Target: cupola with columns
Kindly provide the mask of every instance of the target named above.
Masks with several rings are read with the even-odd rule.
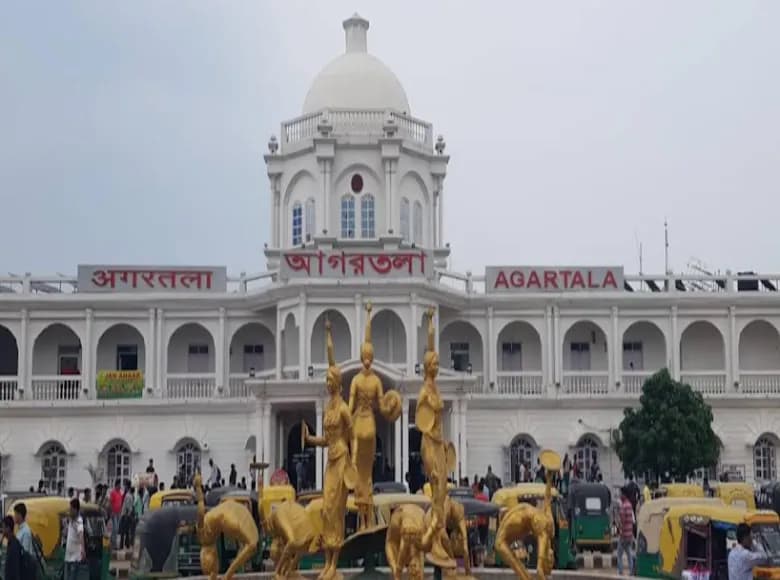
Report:
[[[356,14],[343,22],[346,39],[346,52],[325,66],[313,81],[304,101],[302,116],[282,123],[280,135],[269,138],[266,160],[271,190],[271,239],[266,251],[269,267],[278,262],[280,251],[304,247],[360,246],[365,247],[419,247],[432,249],[438,263],[444,261],[449,253],[443,238],[443,184],[449,159],[443,137],[434,138],[432,124],[412,117],[407,96],[399,80],[387,66],[367,51],[368,21]]]

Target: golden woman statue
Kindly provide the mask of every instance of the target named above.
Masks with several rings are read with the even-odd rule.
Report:
[[[251,513],[243,504],[236,502],[224,502],[206,512],[201,475],[198,471],[194,479],[194,484],[198,506],[197,535],[201,548],[200,554],[202,571],[212,580],[217,580],[219,564],[216,544],[221,534],[235,541],[240,545],[240,550],[224,575],[224,580],[231,580],[236,572],[249,560],[258,548],[259,535],[257,527]]]
[[[552,545],[555,531],[552,509],[552,482],[554,473],[560,470],[561,462],[560,456],[553,451],[545,450],[540,455],[540,461],[545,469],[546,479],[545,495],[543,505],[538,508],[526,503],[521,503],[507,511],[502,517],[496,534],[495,547],[497,553],[513,570],[517,578],[523,580],[530,580],[529,573],[512,548],[513,543],[525,540],[529,536],[535,537],[537,542],[537,580],[545,580],[551,576],[554,559],[554,553]]]
[[[377,405],[382,415],[390,422],[397,420],[401,412],[401,399],[396,391],[390,391],[385,395],[380,378],[372,369],[374,354],[371,338],[371,303],[366,304],[367,318],[364,343],[362,344],[360,356],[363,367],[352,380],[350,389],[349,410],[353,420],[352,461],[357,472],[357,477],[354,494],[359,516],[359,530],[363,530],[372,525],[373,507],[372,495],[373,491],[373,470],[376,448],[376,432],[375,409]]]
[[[356,476],[351,460],[349,447],[352,440],[352,419],[347,405],[342,398],[341,389],[341,373],[335,362],[330,321],[326,321],[326,338],[329,367],[327,371],[326,382],[330,398],[324,411],[324,434],[320,437],[309,435],[307,425],[303,423],[304,440],[305,444],[328,448],[327,464],[324,476],[322,512],[323,529],[322,542],[325,553],[325,565],[319,576],[319,580],[332,580],[342,576],[337,570],[338,556],[344,541],[346,504],[349,488],[354,487]]]
[[[439,369],[439,358],[435,348],[435,332],[433,320],[434,312],[432,308],[427,311],[428,321],[428,339],[427,348],[424,358],[424,381],[418,397],[415,416],[417,426],[422,435],[421,452],[424,470],[431,486],[432,504],[431,523],[425,533],[423,544],[427,551],[430,546],[429,561],[442,568],[455,568],[456,563],[449,555],[443,542],[446,537],[445,526],[446,522],[445,505],[448,493],[447,485],[448,457],[450,462],[454,462],[454,454],[444,441],[442,431],[442,413],[444,406],[436,381]]]

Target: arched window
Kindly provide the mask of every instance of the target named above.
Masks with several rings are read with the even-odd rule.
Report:
[[[315,201],[311,199],[306,200],[305,213],[305,234],[307,242],[311,240],[315,234],[315,228],[316,224],[315,215]]]
[[[300,245],[302,242],[303,221],[302,208],[301,203],[297,202],[293,205],[292,214],[292,245]]]
[[[44,484],[44,489],[50,494],[56,494],[62,491],[65,487],[67,463],[67,456],[63,447],[59,443],[53,442],[48,444],[42,453],[41,474],[41,478]]]
[[[575,461],[581,474],[580,477],[589,481],[593,479],[594,473],[594,466],[599,468],[599,445],[591,436],[585,436],[580,441],[575,451]]]
[[[361,238],[375,238],[375,203],[374,196],[370,194],[365,194],[361,199]]]
[[[776,466],[776,450],[774,442],[766,437],[762,437],[756,443],[753,450],[754,460],[754,479],[757,481],[768,481],[775,480],[777,475]]]
[[[511,475],[513,482],[518,483],[524,481],[533,480],[534,474],[534,451],[535,447],[532,441],[528,437],[520,436],[514,439],[510,447],[510,459]]]
[[[191,441],[185,441],[180,443],[176,450],[177,462],[177,473],[178,479],[188,485],[191,481],[196,471],[200,469],[201,459],[201,451],[198,445]]]
[[[410,229],[410,201],[406,198],[401,199],[400,216],[400,222],[401,236],[403,241],[407,242],[411,242]]]
[[[345,195],[341,201],[341,237],[347,239],[353,239],[355,236],[355,198],[351,195]]]
[[[422,204],[418,201],[414,203],[413,224],[413,236],[412,240],[416,245],[421,245],[423,241],[423,211]]]
[[[107,467],[106,472],[107,482],[112,486],[117,479],[123,482],[127,480],[131,479],[131,456],[129,448],[123,442],[116,442],[110,446],[106,454]]]

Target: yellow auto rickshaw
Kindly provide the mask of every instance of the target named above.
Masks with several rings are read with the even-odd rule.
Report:
[[[653,494],[654,499],[665,497],[674,498],[678,497],[697,498],[705,497],[704,491],[702,486],[697,484],[681,483],[660,484]]]
[[[426,482],[423,486],[422,490],[424,495],[429,498],[432,498],[432,491],[431,487],[430,482]],[[454,489],[455,489],[455,485],[451,483],[448,483],[447,486],[448,491]]]
[[[16,501],[9,506],[7,515],[12,515],[14,504],[24,503],[27,510],[27,521],[34,539],[35,558],[38,562],[40,575],[46,580],[53,580],[61,578],[64,570],[64,559],[65,527],[70,514],[70,499],[58,497],[39,497]],[[105,516],[102,510],[94,504],[82,503],[80,507],[80,514],[84,525],[86,561],[84,567],[89,569],[90,577],[98,577],[102,580],[108,580],[109,576],[110,554],[109,541],[105,533]]]
[[[780,533],[780,519],[776,513],[752,511],[727,505],[718,500],[711,502],[700,500],[673,505],[667,509],[659,526],[657,517],[640,517],[640,534],[646,541],[639,544],[636,574],[645,577],[684,578],[685,572],[694,570],[707,571],[714,580],[724,580],[728,578],[728,552],[736,543],[736,527],[743,522],[750,526],[753,533],[754,542],[759,543],[773,562],[780,556],[780,551],[775,540]],[[771,565],[754,569],[754,578],[780,578],[780,568]],[[650,551],[657,546],[657,553]]]
[[[154,511],[160,509],[165,506],[172,505],[188,505],[195,504],[195,496],[193,490],[179,489],[172,489],[170,490],[158,491],[151,496],[149,502],[149,510]]]
[[[725,482],[713,486],[714,496],[723,500],[725,504],[752,510],[756,510],[756,500],[753,488],[749,483]]]
[[[552,488],[552,509],[555,521],[555,569],[571,569],[576,568],[576,558],[572,548],[570,526],[563,507],[561,503],[561,499],[557,489]],[[511,487],[499,489],[495,492],[491,501],[502,509],[502,513],[520,503],[528,503],[535,506],[541,506],[544,499],[546,487],[544,483],[521,483]],[[529,567],[535,567],[535,559],[534,544],[530,541],[526,546],[529,556]],[[502,565],[497,560],[496,564]]]

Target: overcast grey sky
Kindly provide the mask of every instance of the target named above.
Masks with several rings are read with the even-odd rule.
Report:
[[[638,270],[637,238],[644,243],[645,271],[663,271],[663,220],[670,219],[672,265],[680,271],[692,255],[719,269],[779,271],[778,220],[780,200],[780,2],[723,1],[439,2],[259,2],[152,1],[34,2],[4,2],[0,28],[0,272],[74,273],[77,263],[226,264],[231,272],[264,270],[263,244],[270,234],[268,184],[262,157],[281,120],[297,116],[312,78],[331,59],[343,51],[342,20],[357,10],[370,21],[369,50],[392,68],[406,88],[414,116],[433,122],[435,132],[445,135],[451,160],[445,187],[445,233],[453,248],[453,267],[478,271],[490,264],[622,264],[631,272]]]

